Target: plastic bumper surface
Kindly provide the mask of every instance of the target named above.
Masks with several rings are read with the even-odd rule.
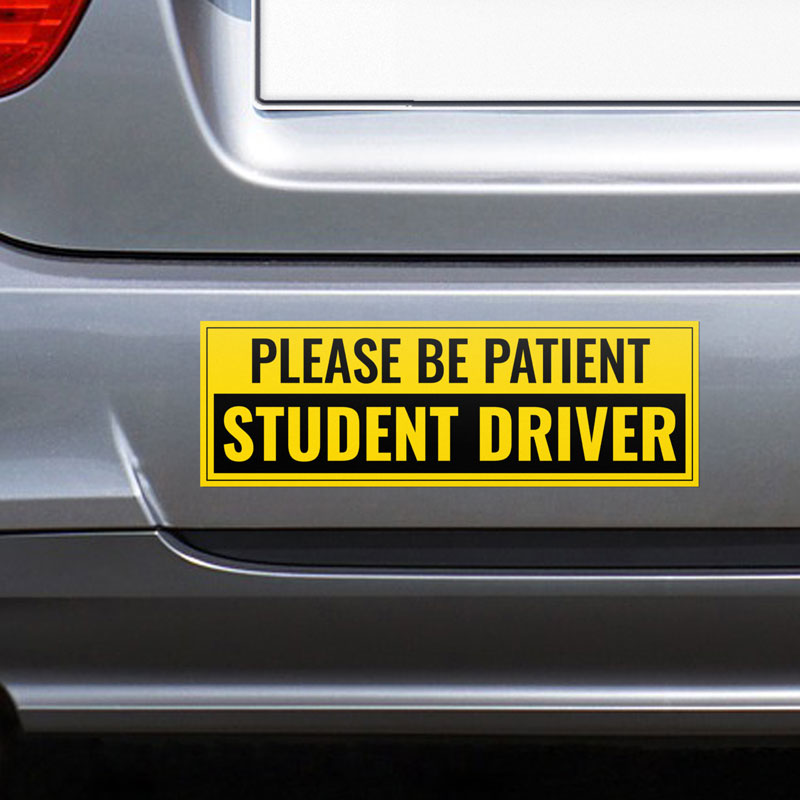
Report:
[[[0,444],[0,677],[30,730],[267,730],[599,732],[800,732],[799,567],[789,564],[754,571],[747,563],[721,570],[515,570],[294,569],[223,562],[188,549],[173,533],[184,529],[367,528],[541,528],[750,528],[794,528],[799,521],[797,398],[800,385],[800,267],[790,263],[358,262],[311,263],[125,262],[36,255],[8,247],[0,250],[0,370],[3,386]],[[475,319],[698,319],[700,327],[700,487],[687,489],[210,489],[199,486],[199,329],[205,319]]]

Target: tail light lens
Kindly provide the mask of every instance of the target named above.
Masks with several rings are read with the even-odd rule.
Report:
[[[14,92],[28,85],[48,69],[63,49],[89,0],[0,0],[0,96]]]

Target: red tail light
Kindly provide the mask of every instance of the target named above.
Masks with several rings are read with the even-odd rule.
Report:
[[[27,86],[50,67],[67,42],[89,0],[0,0],[0,95],[8,94]]]

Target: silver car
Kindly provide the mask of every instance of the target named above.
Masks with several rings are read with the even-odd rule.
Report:
[[[544,734],[800,733],[800,61],[798,4],[794,1],[503,0],[0,0],[0,717],[25,731],[461,732]]]

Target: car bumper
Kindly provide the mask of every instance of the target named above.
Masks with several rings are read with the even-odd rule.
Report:
[[[799,647],[797,605],[800,595],[800,571],[627,571],[495,573],[304,571],[221,563],[185,548],[169,533],[11,534],[0,539],[0,674],[27,731],[108,731],[427,732],[561,734],[800,733]]]
[[[772,259],[743,262],[349,261],[317,262],[115,260],[34,253],[6,245],[0,249],[3,402],[0,503],[0,677],[28,730],[269,730],[599,732],[800,732],[800,641],[796,611],[800,566],[791,562],[756,568],[746,560],[717,569],[680,568],[664,563],[628,568],[479,568],[281,567],[216,559],[186,546],[177,534],[182,530],[283,529],[444,529],[553,529],[614,529],[635,530],[737,528],[752,532],[799,527],[800,427],[796,423],[800,368],[800,264]],[[700,486],[696,488],[424,489],[208,489],[199,483],[199,332],[204,319],[365,320],[417,319],[698,320],[700,327]]]

